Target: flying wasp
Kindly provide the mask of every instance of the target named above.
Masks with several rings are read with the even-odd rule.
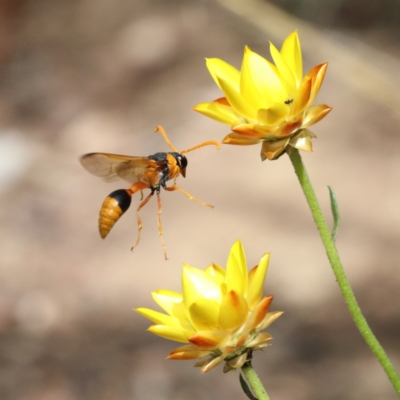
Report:
[[[149,201],[156,192],[157,197],[158,211],[157,219],[159,232],[165,259],[168,259],[162,233],[161,214],[162,209],[160,195],[161,188],[170,191],[178,190],[190,199],[208,207],[214,207],[195,198],[175,184],[179,175],[186,176],[188,161],[184,154],[208,145],[215,145],[219,150],[220,144],[215,141],[208,141],[180,152],[173,146],[162,126],[157,126],[155,132],[159,131],[173,152],[159,152],[147,157],[128,156],[105,153],[89,153],[82,156],[80,160],[83,167],[93,175],[103,178],[106,182],[110,182],[122,179],[130,183],[130,188],[113,191],[103,202],[99,215],[99,229],[100,235],[104,240],[114,225],[127,210],[130,206],[132,195],[139,191],[142,193],[141,202],[137,209],[137,216],[138,234],[136,242],[131,249],[132,250],[139,244],[142,227],[142,223],[139,212]],[[143,189],[150,189],[150,193],[143,201]],[[167,181],[174,179],[173,186],[166,186]]]

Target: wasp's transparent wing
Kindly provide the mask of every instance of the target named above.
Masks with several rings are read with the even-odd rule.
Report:
[[[110,182],[122,179],[132,184],[133,184],[143,179],[146,169],[154,163],[146,157],[127,156],[107,153],[90,153],[82,156],[80,160],[81,164],[87,171],[96,176],[103,178],[105,181]]]

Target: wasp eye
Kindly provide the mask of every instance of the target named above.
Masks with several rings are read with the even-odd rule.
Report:
[[[178,153],[177,153],[175,157],[176,157],[177,162],[180,169],[182,170],[186,169],[186,168],[188,164],[187,158],[185,156]]]
[[[185,156],[181,156],[181,169],[186,169],[186,168],[188,164],[187,158]]]

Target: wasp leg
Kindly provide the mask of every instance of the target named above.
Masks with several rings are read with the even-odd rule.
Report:
[[[158,227],[158,231],[161,241],[163,249],[165,260],[168,260],[167,254],[162,232],[161,216],[162,208],[160,195],[158,192],[157,194],[158,208],[157,217]]]
[[[191,200],[193,200],[204,206],[206,206],[211,208],[215,207],[213,205],[203,202],[200,200],[194,197],[180,187],[176,185],[169,187],[165,187],[165,190],[169,191],[173,191],[177,190],[181,192]]]
[[[152,197],[154,193],[150,193],[140,204],[137,209],[137,216],[138,232],[138,236],[135,244],[131,247],[131,252],[137,246],[140,240],[140,236],[142,228],[142,223],[139,212],[141,209],[141,208],[145,206]]]
[[[142,228],[142,224],[139,213],[140,209],[149,201],[153,194],[154,193],[149,194],[143,202],[143,189],[149,188],[148,184],[146,184],[142,182],[136,182],[136,183],[132,185],[130,189],[132,193],[133,194],[139,191],[141,192],[141,203],[137,209],[138,234],[138,237],[135,244],[131,248],[131,252],[136,247],[140,240],[140,232]]]

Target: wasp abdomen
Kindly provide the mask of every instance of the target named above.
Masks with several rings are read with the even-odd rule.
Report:
[[[99,228],[100,236],[104,239],[108,234],[114,225],[130,206],[131,202],[132,191],[130,190],[121,189],[113,192],[105,199],[102,205],[99,216]]]

